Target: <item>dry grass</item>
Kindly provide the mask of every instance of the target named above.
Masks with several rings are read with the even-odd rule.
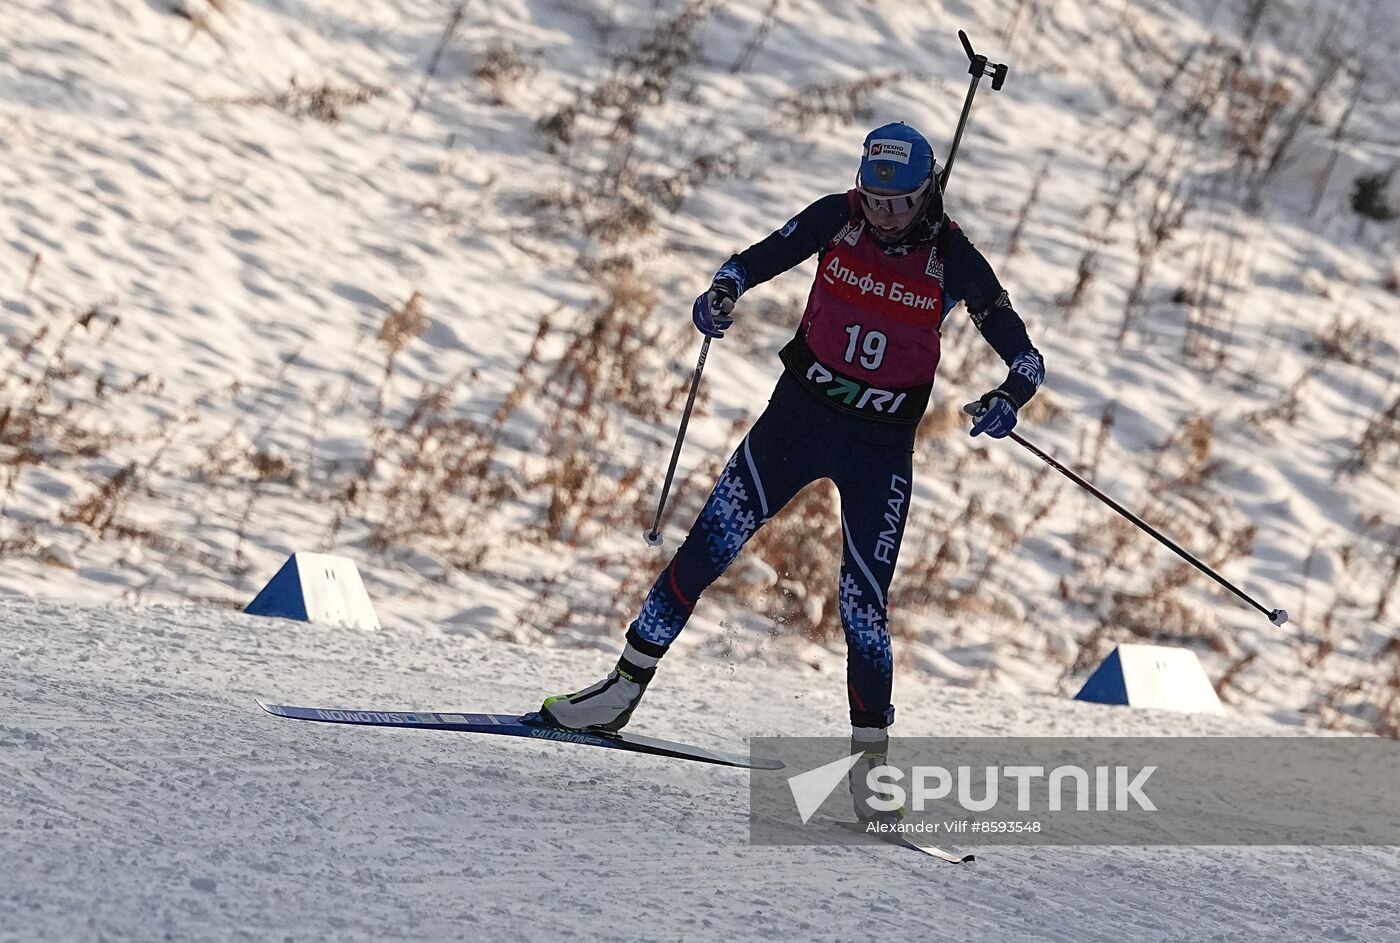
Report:
[[[1390,403],[1373,414],[1349,455],[1338,468],[1337,477],[1342,478],[1356,476],[1371,469],[1388,454],[1395,454],[1400,448],[1400,396],[1396,396]]]
[[[422,106],[429,84],[436,76],[444,54],[465,19],[467,0],[460,0],[452,7],[438,41],[431,55],[418,88],[412,99],[408,120],[412,120]]]
[[[528,81],[538,70],[537,65],[523,55],[512,45],[502,42],[495,42],[484,51],[474,72],[475,77],[489,88],[496,104],[505,104],[516,87]]]
[[[871,100],[876,93],[905,82],[927,81],[927,77],[905,70],[881,73],[828,83],[805,86],[777,101],[775,106],[779,119],[788,130],[800,133],[825,126],[830,127],[869,122],[875,116]]]
[[[623,246],[654,231],[658,208],[675,213],[693,191],[711,181],[738,174],[744,147],[737,142],[716,146],[708,127],[677,120],[663,110],[681,105],[696,92],[687,70],[700,50],[696,37],[713,9],[710,0],[690,0],[640,38],[635,46],[616,55],[599,78],[580,87],[572,100],[538,119],[536,125],[547,146],[574,172],[572,181],[536,198],[542,223],[560,232],[578,231],[605,247]]]
[[[386,92],[383,88],[359,82],[349,86],[337,86],[327,81],[309,85],[303,84],[293,75],[287,88],[273,95],[252,96],[231,100],[231,104],[247,107],[271,107],[295,119],[309,118],[331,125],[338,124],[344,117],[347,110],[367,103],[383,96]]]

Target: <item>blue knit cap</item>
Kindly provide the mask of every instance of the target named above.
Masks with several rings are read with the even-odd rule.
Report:
[[[910,192],[915,190],[932,174],[935,164],[929,143],[920,133],[901,121],[882,126],[870,132],[865,139],[858,179],[862,187],[882,189],[899,192]]]

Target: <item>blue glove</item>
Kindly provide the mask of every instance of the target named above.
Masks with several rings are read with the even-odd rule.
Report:
[[[733,323],[732,311],[739,295],[737,287],[729,278],[717,277],[709,289],[695,299],[692,311],[692,319],[697,329],[706,336],[712,338],[722,338],[725,332]]]
[[[976,402],[967,404],[963,411],[974,417],[975,421],[969,434],[974,437],[984,432],[994,438],[1004,438],[1013,430],[1017,421],[1017,409],[1001,390],[993,390],[984,395]]]

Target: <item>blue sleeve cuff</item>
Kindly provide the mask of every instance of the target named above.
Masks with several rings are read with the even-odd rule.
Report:
[[[1035,394],[1045,377],[1045,369],[1043,359],[1037,350],[1033,348],[1016,356],[1014,360],[1007,378],[997,389],[1004,394],[1019,411]]]
[[[748,289],[748,280],[744,269],[736,259],[731,259],[722,265],[715,275],[713,281],[725,279],[733,283],[737,290],[735,294],[736,299]]]

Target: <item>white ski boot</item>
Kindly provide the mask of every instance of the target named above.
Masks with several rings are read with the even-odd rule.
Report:
[[[640,653],[629,644],[615,667],[604,679],[575,693],[548,697],[539,710],[547,721],[563,729],[617,732],[628,723],[654,673],[659,659]]]
[[[889,740],[888,728],[852,727],[851,752],[861,751],[863,755],[851,769],[848,778],[855,814],[860,822],[897,823],[904,817],[903,806],[893,810],[877,808],[873,803],[886,804],[886,795],[877,791],[870,786],[868,778],[871,771],[887,763]]]

